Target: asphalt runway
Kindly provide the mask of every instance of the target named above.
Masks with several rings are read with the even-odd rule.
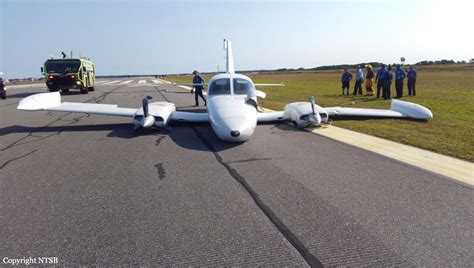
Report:
[[[29,95],[46,91],[45,87],[10,88],[7,100],[0,100],[0,258],[57,257],[60,265],[214,265],[370,266],[451,266],[466,267],[474,265],[474,194],[473,189],[440,176],[382,156],[283,124],[260,124],[251,140],[241,144],[230,144],[219,141],[208,124],[172,124],[170,129],[135,132],[128,118],[52,112],[27,112],[15,110],[18,100]],[[139,107],[144,94],[154,97],[152,101],[166,100],[176,103],[178,109],[204,111],[203,107],[193,108],[194,97],[183,89],[146,78],[99,80],[95,91],[85,95],[72,92],[62,97],[63,101],[117,104],[122,107]]]

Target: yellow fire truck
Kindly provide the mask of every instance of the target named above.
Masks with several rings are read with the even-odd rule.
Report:
[[[90,59],[81,57],[81,58],[46,59],[43,67],[41,67],[41,71],[45,76],[46,84],[50,92],[58,91],[67,92],[71,89],[78,89],[82,94],[86,94],[90,91],[94,91],[95,75],[95,68],[93,63]]]

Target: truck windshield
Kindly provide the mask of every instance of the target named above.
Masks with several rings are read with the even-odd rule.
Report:
[[[45,64],[45,68],[47,73],[68,73],[72,72],[73,73],[77,73],[79,70],[80,64],[80,60],[47,60]]]

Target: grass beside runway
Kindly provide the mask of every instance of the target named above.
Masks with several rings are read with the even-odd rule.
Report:
[[[433,113],[434,118],[428,122],[396,119],[336,120],[332,121],[334,125],[398,142],[471,161],[474,161],[474,140],[471,135],[474,131],[474,64],[459,66],[431,66],[417,69],[418,74],[417,85],[417,97],[407,97],[406,79],[404,86],[404,96],[402,100],[418,103],[430,109]],[[367,108],[379,108],[386,109],[390,108],[390,102],[378,99],[372,96],[341,96],[340,71],[320,71],[316,72],[301,72],[250,74],[255,83],[275,83],[284,82],[286,87],[262,87],[261,90],[267,93],[267,98],[261,102],[262,106],[279,111],[289,102],[306,101],[309,95],[314,95],[317,104],[323,107],[337,106]],[[167,80],[175,82],[188,82],[192,80],[191,76],[180,76],[178,77],[168,77]],[[396,91],[392,82],[392,97]],[[205,75],[205,79],[207,82],[211,75]],[[349,70],[354,74],[355,70]]]

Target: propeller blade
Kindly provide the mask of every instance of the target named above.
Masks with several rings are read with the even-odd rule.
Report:
[[[311,109],[312,107],[313,116],[315,113],[315,107],[314,109],[315,101],[314,96],[309,96],[309,97],[308,99],[311,104]]]
[[[148,100],[152,99],[152,97],[147,95],[148,96],[144,96],[142,100],[143,114],[145,118],[148,117]]]

